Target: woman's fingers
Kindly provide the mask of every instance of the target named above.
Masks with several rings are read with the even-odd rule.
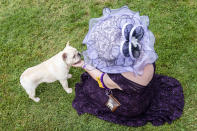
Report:
[[[82,59],[79,63],[71,65],[74,67],[82,67],[84,65],[84,61]]]

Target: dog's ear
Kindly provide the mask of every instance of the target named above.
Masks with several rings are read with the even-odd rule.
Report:
[[[66,60],[67,56],[66,52],[65,54],[64,52],[62,55],[63,60]]]
[[[66,45],[66,47],[70,46],[69,40]]]

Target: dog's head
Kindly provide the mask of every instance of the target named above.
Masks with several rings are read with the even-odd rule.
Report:
[[[76,51],[78,50],[74,48],[69,45],[69,42],[67,42],[67,44],[63,51],[62,58],[65,63],[70,66],[74,64],[76,64],[81,61],[81,55],[79,51]]]

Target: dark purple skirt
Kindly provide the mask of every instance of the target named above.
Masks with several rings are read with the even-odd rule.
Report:
[[[79,115],[84,113],[88,113],[96,116],[101,119],[115,123],[123,125],[132,126],[136,127],[145,125],[147,122],[151,122],[153,125],[158,126],[163,124],[166,122],[170,123],[174,120],[180,117],[183,111],[184,103],[184,97],[181,85],[176,79],[167,76],[157,75],[156,73],[150,83],[146,86],[142,86],[138,84],[127,79],[120,74],[108,74],[111,79],[115,82],[123,89],[122,91],[117,89],[112,89],[113,95],[120,103],[121,105],[115,112],[111,112],[111,110],[107,108],[105,104],[109,98],[105,94],[105,89],[100,88],[95,80],[86,72],[81,75],[81,79],[80,83],[77,83],[75,91],[76,93],[75,99],[73,101],[72,105],[77,111]]]

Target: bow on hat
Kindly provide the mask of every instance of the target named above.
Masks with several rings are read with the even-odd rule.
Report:
[[[123,26],[122,31],[122,35],[123,35],[125,39],[124,40],[121,44],[120,49],[121,54],[125,57],[130,57],[135,60],[135,59],[139,58],[140,54],[141,46],[139,42],[140,42],[144,35],[144,30],[142,26],[143,25],[136,25],[134,26],[133,24],[127,23],[124,25]]]

